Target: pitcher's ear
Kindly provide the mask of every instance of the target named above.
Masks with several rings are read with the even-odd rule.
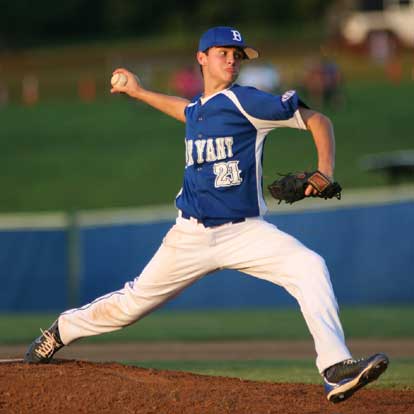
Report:
[[[200,65],[202,65],[206,63],[207,55],[206,53],[198,51],[196,55],[197,60]]]

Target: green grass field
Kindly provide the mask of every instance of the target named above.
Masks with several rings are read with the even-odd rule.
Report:
[[[162,341],[204,341],[227,340],[297,340],[311,338],[299,310],[293,309],[275,309],[257,310],[198,311],[172,311],[160,310],[143,319],[138,323],[120,331],[100,336],[89,338],[83,341],[98,343],[107,342]],[[342,310],[340,315],[347,338],[414,338],[414,327],[412,323],[414,316],[414,306],[385,306],[383,307],[349,307]],[[0,344],[26,343],[39,333],[39,327],[45,328],[55,319],[56,315],[40,315],[0,314]]]
[[[138,323],[117,332],[82,340],[82,343],[105,343],[155,341],[194,341],[263,340],[290,340],[311,339],[298,309],[266,309],[262,310],[205,311],[182,312],[161,310],[152,314]],[[295,382],[319,384],[321,380],[312,359],[290,360],[263,360],[254,361],[125,361],[126,364],[155,369],[180,370],[209,375],[228,376],[252,380],[279,382]],[[348,307],[341,310],[341,317],[347,338],[367,338],[380,340],[384,338],[414,338],[414,328],[412,322],[414,315],[414,306]],[[29,344],[39,333],[39,327],[46,328],[57,315],[40,314],[42,315],[0,314],[0,344]],[[392,359],[389,369],[374,386],[379,387],[414,389],[414,358]]]
[[[184,125],[124,96],[116,96],[89,104],[81,104],[73,101],[44,103],[33,107],[11,106],[0,108],[0,161],[2,166],[0,204],[0,212],[85,209],[149,205],[172,203],[181,184],[184,161]],[[337,142],[337,164],[336,177],[345,188],[382,185],[387,181],[381,175],[360,171],[359,160],[365,154],[412,148],[411,120],[409,110],[414,99],[413,82],[396,85],[384,82],[354,82],[346,87],[347,105],[338,111],[327,110],[335,125]],[[264,165],[265,185],[279,172],[313,168],[316,164],[312,140],[307,132],[285,129],[272,132],[267,140]]]

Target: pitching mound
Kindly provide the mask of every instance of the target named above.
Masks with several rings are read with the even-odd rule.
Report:
[[[120,413],[193,414],[234,413],[258,414],[262,413],[307,414],[353,414],[357,413],[372,414],[414,413],[414,391],[401,391],[368,389],[362,390],[349,400],[336,406],[325,400],[321,386],[300,384],[287,384],[247,381],[231,378],[196,375],[188,373],[137,368],[114,363],[95,363],[65,360],[58,360],[48,365],[29,365],[18,362],[0,363],[0,413],[34,414],[39,413]]]

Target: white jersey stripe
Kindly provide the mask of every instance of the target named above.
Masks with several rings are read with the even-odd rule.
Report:
[[[266,203],[263,196],[262,181],[262,177],[263,173],[262,168],[262,157],[263,149],[266,133],[259,131],[257,135],[255,148],[256,164],[256,175],[257,197],[260,216],[263,216],[268,210]]]
[[[296,110],[293,117],[289,119],[285,120],[265,120],[253,117],[245,111],[240,102],[236,96],[231,90],[225,90],[221,92],[228,97],[236,106],[239,110],[252,124],[258,130],[263,130],[267,134],[272,130],[276,128],[283,127],[288,127],[298,129],[307,129],[305,124],[300,114],[299,110]]]

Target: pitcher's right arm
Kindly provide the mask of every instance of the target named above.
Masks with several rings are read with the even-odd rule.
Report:
[[[123,68],[118,68],[112,73],[123,73],[128,79],[126,86],[112,86],[111,93],[124,93],[151,106],[180,121],[186,122],[184,110],[190,101],[186,99],[150,91],[143,88],[138,78],[131,72]]]

